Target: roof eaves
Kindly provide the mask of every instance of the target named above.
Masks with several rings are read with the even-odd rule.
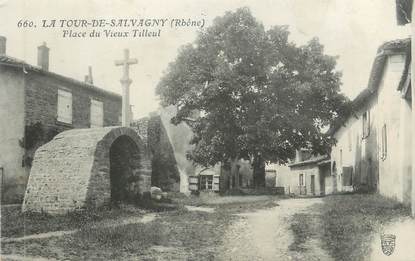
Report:
[[[288,167],[293,168],[291,167],[296,167],[303,166],[311,164],[315,164],[323,161],[329,159],[329,156],[327,155],[323,155],[325,156],[316,157],[305,161],[297,162],[293,163],[288,165]]]
[[[404,52],[410,58],[411,42],[411,38],[407,38],[403,39],[389,41],[382,44],[378,49],[377,54],[373,63],[371,72],[369,78],[368,87],[361,91],[357,97],[352,101],[352,112],[351,116],[347,118],[342,121],[337,123],[331,127],[327,133],[332,136],[342,127],[343,127],[349,118],[353,116],[355,112],[359,110],[366,105],[369,100],[374,97],[377,92],[381,81],[388,55],[395,53]],[[401,78],[401,82],[406,81],[405,71]],[[411,59],[406,59],[409,64]],[[406,75],[409,75],[408,70]]]
[[[99,87],[65,76],[52,72],[44,70],[40,67],[34,66],[16,58],[5,55],[0,55],[0,65],[16,67],[21,68],[25,71],[31,71],[48,76],[52,77],[56,79],[80,86],[89,88],[97,92],[120,99],[121,99],[121,95],[110,91],[105,90]]]

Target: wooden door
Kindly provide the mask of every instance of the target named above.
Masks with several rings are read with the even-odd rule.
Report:
[[[314,195],[315,195],[315,175],[311,175],[311,182],[310,186],[311,194]]]

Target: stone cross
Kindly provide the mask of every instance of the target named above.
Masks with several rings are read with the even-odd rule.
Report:
[[[131,59],[129,56],[129,50],[125,48],[124,53],[124,59],[115,61],[115,65],[118,66],[123,66],[123,75],[120,81],[122,85],[122,126],[127,127],[131,126],[130,125],[130,112],[129,91],[129,86],[131,85],[132,81],[129,77],[129,66],[133,64],[137,64],[139,60],[135,59]]]

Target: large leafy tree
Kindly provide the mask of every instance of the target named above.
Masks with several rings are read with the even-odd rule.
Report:
[[[263,186],[265,182],[264,164],[268,162],[285,163],[294,156],[297,149],[308,148],[315,153],[325,153],[332,142],[329,136],[323,134],[323,130],[331,123],[339,119],[348,112],[348,99],[340,93],[340,73],[335,70],[336,57],[325,55],[322,46],[317,39],[313,39],[303,46],[298,46],[288,40],[289,32],[287,26],[275,26],[268,30],[252,16],[248,8],[242,8],[215,19],[212,26],[200,32],[194,43],[182,47],[176,60],[170,64],[157,87],[157,94],[161,97],[162,105],[176,105],[178,109],[177,117],[173,118],[173,124],[188,121],[194,132],[193,144],[195,149],[187,155],[196,163],[205,166],[211,166],[221,162],[243,158],[252,160],[254,169],[254,182],[256,186]],[[194,117],[196,111],[198,116]]]

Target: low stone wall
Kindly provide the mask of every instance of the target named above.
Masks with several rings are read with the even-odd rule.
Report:
[[[36,151],[22,208],[23,211],[45,212],[55,214],[81,209],[98,207],[111,202],[110,150],[114,142],[119,138],[127,139],[136,150],[133,154],[135,159],[129,162],[131,170],[128,178],[131,182],[126,189],[137,196],[150,189],[151,165],[146,147],[133,129],[122,127],[107,127],[103,128],[81,129],[70,130],[60,133],[50,142],[42,146]]]

